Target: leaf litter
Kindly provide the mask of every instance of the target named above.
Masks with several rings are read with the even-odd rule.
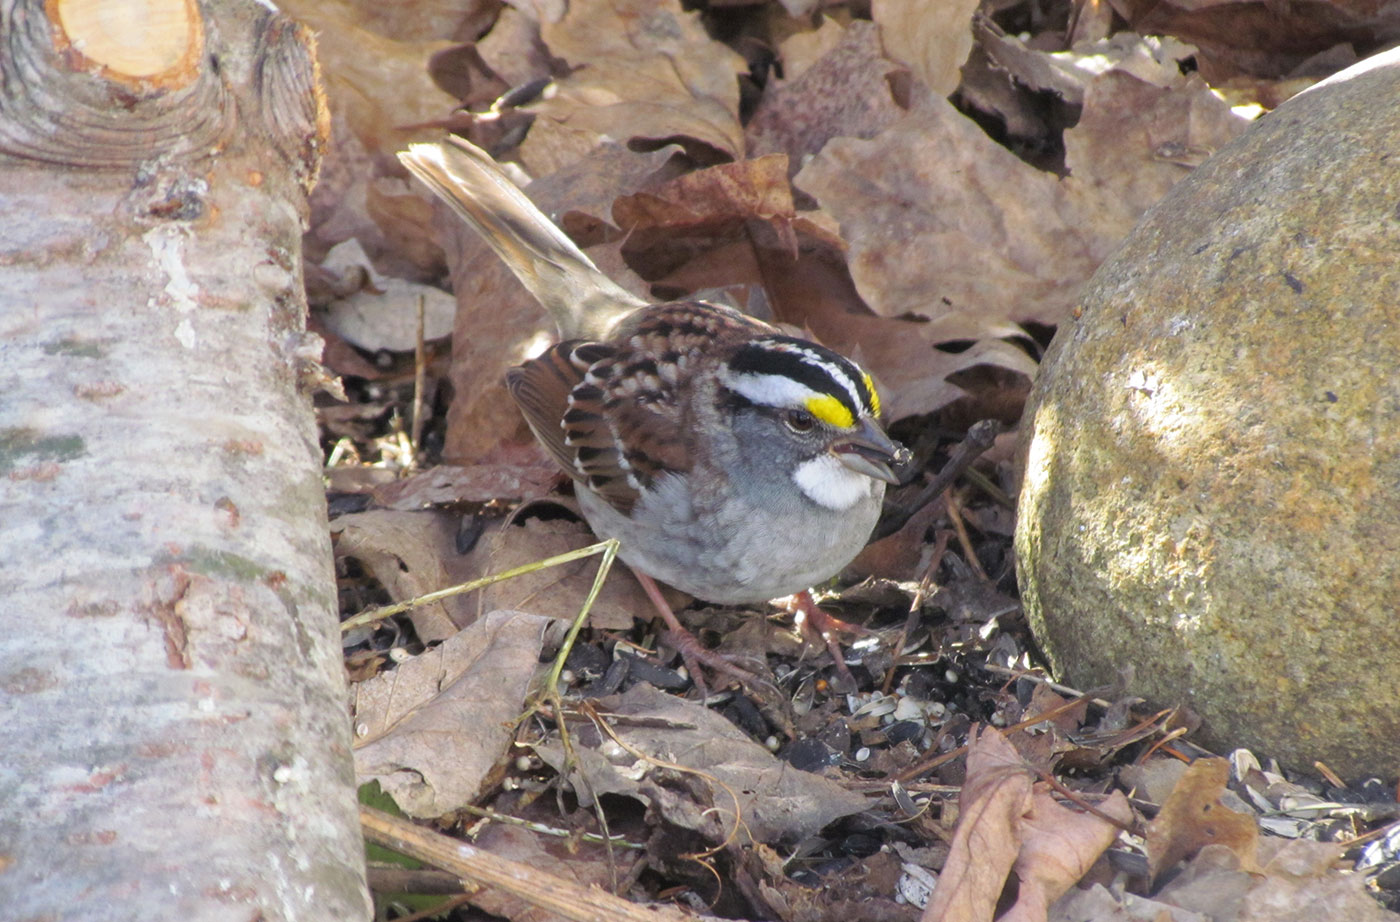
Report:
[[[931,478],[978,419],[1014,424],[1041,349],[1073,308],[1079,287],[1148,206],[1261,111],[1400,35],[1394,13],[1270,8],[1263,33],[1257,4],[822,2],[603,0],[460,3],[283,5],[318,30],[334,138],[311,209],[308,281],[331,372],[345,376],[352,403],[320,406],[339,573],[347,615],[591,543],[500,384],[504,371],[554,337],[541,310],[483,244],[406,182],[392,156],[407,140],[451,127],[515,163],[521,185],[623,286],[658,299],[704,292],[816,337],[874,369],[894,428]],[[1080,693],[1047,683],[1016,603],[1007,497],[1015,494],[1007,431],[945,491],[905,510],[822,603],[865,630],[842,640],[859,688],[841,692],[829,654],[804,642],[778,610],[690,607],[683,616],[706,644],[747,655],[772,683],[769,695],[728,688],[702,706],[650,627],[648,606],[627,573],[613,574],[568,662],[568,697],[531,711],[539,679],[592,581],[592,564],[574,564],[443,601],[347,633],[361,780],[378,779],[406,811],[537,872],[728,918],[803,920],[1385,919],[1400,901],[1400,837],[1394,791],[1284,773],[1242,750],[1221,761],[1191,744],[1192,714],[1144,711],[1130,684]],[[427,284],[453,293],[451,337],[430,324],[420,349],[410,307]],[[489,890],[472,897],[480,908],[514,920],[555,916]],[[921,496],[920,479],[890,495],[893,510]]]

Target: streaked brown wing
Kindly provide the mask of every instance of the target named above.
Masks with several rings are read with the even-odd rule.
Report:
[[[569,408],[564,415],[565,443],[575,451],[575,468],[590,488],[621,512],[629,512],[645,488],[664,472],[688,470],[691,462],[690,430],[682,425],[680,404],[674,384],[658,375],[655,356],[643,351],[628,351],[625,357],[609,349],[595,353],[597,360],[590,365],[584,381],[570,393]]]
[[[700,303],[653,305],[622,324],[612,344],[578,341],[563,342],[507,374],[507,385],[538,439],[565,471],[622,512],[629,513],[643,490],[663,474],[689,472],[695,457],[694,420],[685,417],[695,373],[708,374],[707,352],[718,343],[773,331],[772,327],[729,309]]]
[[[507,387],[537,439],[561,467],[573,477],[580,478],[580,473],[575,467],[575,452],[565,441],[565,434],[561,421],[569,407],[570,392],[583,381],[589,365],[574,356],[580,342],[572,341],[557,344],[536,358],[510,369],[506,375]]]
[[[646,458],[625,448],[617,433],[631,424],[639,409],[627,400],[615,400],[618,369],[612,360],[614,349],[598,343],[571,341],[558,344],[536,358],[508,371],[506,384],[538,440],[566,472],[621,511],[631,511],[641,488],[656,471]]]

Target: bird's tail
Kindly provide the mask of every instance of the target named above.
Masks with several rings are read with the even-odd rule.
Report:
[[[538,301],[549,311],[564,338],[599,339],[623,316],[647,303],[607,278],[558,226],[540,211],[481,148],[452,135],[442,142],[416,143],[397,154],[401,162],[468,223],[474,227]]]

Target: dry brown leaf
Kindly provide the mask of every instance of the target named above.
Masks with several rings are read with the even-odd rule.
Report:
[[[682,150],[678,145],[667,145],[652,151],[636,152],[609,140],[555,172],[530,182],[530,193],[542,202],[559,203],[553,218],[587,253],[596,266],[613,281],[640,297],[649,298],[651,293],[649,285],[630,268],[621,252],[628,240],[612,215],[614,201],[633,192],[665,181],[671,159]]]
[[[1057,130],[1052,121],[1061,112],[1046,106],[1044,94],[1034,92],[1011,78],[1007,71],[989,58],[985,44],[979,42],[973,49],[962,71],[962,80],[958,90],[959,105],[965,111],[984,113],[1000,122],[1007,144],[1018,144],[1054,136]],[[1048,149],[1041,149],[1037,145],[1028,149],[1049,156],[1052,152]]]
[[[816,28],[798,30],[782,39],[778,44],[777,53],[782,66],[782,79],[790,83],[801,75],[840,43],[846,32],[845,28],[833,19],[821,16]]]
[[[477,234],[454,217],[450,217],[444,245],[452,268],[452,288],[458,304],[454,325],[452,363],[449,374],[455,396],[447,410],[444,460],[450,463],[468,464],[494,460],[503,446],[528,444],[533,439],[504,386],[505,372],[557,338],[554,324],[543,309]]]
[[[366,248],[376,268],[386,275],[412,280],[438,282],[443,276],[446,264],[442,247],[432,229],[433,205],[427,201],[401,176],[378,176],[364,185],[362,199],[354,204],[374,226],[370,234],[359,232],[354,234]]]
[[[601,272],[609,278],[637,296],[647,300],[653,300],[653,290],[651,285],[631,268],[623,252],[626,242],[626,237],[617,240],[592,246],[587,249],[587,254]],[[564,224],[570,223],[566,214]]]
[[[889,317],[908,312],[933,317],[960,310],[988,321],[1035,321],[1055,325],[1069,315],[1082,284],[1143,211],[1188,170],[1167,157],[1213,148],[1244,125],[1221,103],[1203,98],[1204,86],[1190,80],[1166,91],[1143,85],[1142,97],[1117,106],[1112,93],[1134,79],[1111,73],[1100,79],[1103,91],[1087,103],[1083,126],[1067,137],[1074,174],[1064,179],[1037,171],[988,138],[980,128],[940,99],[926,100],[918,109],[870,141],[836,138],[800,172],[795,183],[840,220],[852,276],[863,299],[878,313]]]
[[[371,510],[340,516],[331,522],[331,533],[335,538],[336,557],[354,557],[381,584],[395,602],[413,598],[455,583],[449,563],[455,564],[457,557],[453,540],[453,527],[449,516],[431,511],[407,512],[384,510]],[[409,615],[420,639],[428,643],[449,637],[470,620],[465,601],[456,597],[413,608]]]
[[[794,207],[787,178],[787,158],[779,153],[750,160],[737,161],[687,173],[657,188],[618,198],[612,208],[617,225],[633,233],[640,228],[689,228],[718,221],[753,218],[771,222],[791,222],[794,217]]]
[[[1236,114],[1195,75],[1179,79],[1174,86],[1161,87],[1116,69],[1091,80],[1086,87],[1083,112],[1078,125],[1065,133],[1066,161],[1074,187],[1083,193],[1074,205],[1101,237],[1116,239],[1127,234],[1141,216],[1196,165],[1244,131],[1248,123]]]
[[[568,0],[507,0],[507,4],[512,8],[531,16],[542,22],[557,22],[563,17],[569,6]]]
[[[308,315],[307,321],[308,331],[321,336],[325,342],[320,362],[330,373],[339,376],[353,375],[372,381],[384,377],[389,373],[362,357],[356,349],[321,323],[319,311],[313,309]],[[338,437],[345,431],[340,424],[344,422],[360,420],[363,407],[345,405],[332,407],[318,408],[318,418],[329,433]],[[312,299],[311,290],[316,286],[317,266],[307,265],[308,300]]]
[[[611,139],[586,127],[570,125],[564,122],[547,118],[536,118],[532,122],[525,138],[514,154],[527,171],[536,176],[549,175],[562,170],[589,156],[601,145],[607,143]]]
[[[843,579],[848,576],[858,580],[873,577],[889,579],[907,579],[911,573],[919,573],[929,546],[924,540],[924,533],[938,518],[946,514],[946,504],[940,499],[936,499],[918,511],[896,532],[868,544],[843,572]]]
[[[368,150],[352,132],[342,113],[332,112],[332,141],[311,200],[310,228],[303,238],[303,252],[308,263],[320,263],[333,246],[351,239],[358,240],[378,270],[389,276],[416,281],[437,281],[445,269],[442,247],[432,230],[433,205],[412,189],[402,176],[376,176],[384,164],[379,153]]]
[[[1081,718],[1087,707],[1087,701],[1050,721],[1007,734],[1008,740],[1027,764],[1042,772],[1048,773],[1056,768],[1062,755],[1078,748],[1068,740],[1067,734],[1077,728],[1076,711]],[[1027,720],[1037,713],[1048,711],[1063,704],[1065,700],[1044,685],[1036,685],[1032,693],[1032,698],[1023,715]]]
[[[916,76],[937,96],[947,97],[956,90],[960,81],[960,71],[972,47],[972,15],[979,5],[978,0],[872,0],[872,18],[880,28],[881,41],[888,57],[908,65]]]
[[[471,613],[501,609],[516,609],[571,622],[577,615],[594,579],[601,557],[597,556],[504,580],[462,598],[463,604]],[[464,561],[468,579],[503,572],[595,543],[597,539],[582,524],[564,519],[543,520],[522,517],[519,524],[503,526],[501,522],[493,522]],[[626,566],[614,566],[589,616],[589,626],[604,630],[630,630],[635,618],[650,619],[655,613],[642,590]]]
[[[1197,62],[1203,77],[1213,84],[1243,73],[1274,78],[1305,73],[1310,61],[1337,46],[1348,44],[1367,49],[1368,53],[1400,37],[1400,10],[1368,0],[1336,0],[1328,3],[1275,6],[1242,0],[1213,0],[1205,3],[1186,1],[1173,3],[1156,0],[1109,0],[1115,11],[1139,33],[1180,36],[1199,47]]]
[[[608,141],[595,148],[586,156],[550,174],[539,177],[530,183],[530,193],[543,201],[558,204],[556,220],[580,246],[587,247],[620,237],[627,226],[618,222],[614,214],[614,202],[639,190],[652,188],[665,183],[669,175],[668,162],[683,149],[678,145],[666,145],[654,151],[634,152],[621,143]]]
[[[1119,827],[1095,815],[1059,805],[1045,786],[1034,786],[1025,763],[1002,734],[988,728],[971,741],[967,759],[967,776],[959,800],[959,819],[950,848],[949,857],[922,917],[923,922],[990,922],[1010,872],[1014,870],[1020,882],[1016,903],[999,918],[1007,922],[1045,922],[1049,905],[1078,882],[1118,834]],[[1131,807],[1120,791],[1098,805],[1101,811],[1125,824],[1132,819]]]
[[[1246,870],[1255,870],[1258,828],[1254,817],[1232,811],[1221,803],[1220,796],[1224,791],[1229,772],[1228,762],[1223,759],[1197,759],[1188,767],[1157,816],[1148,826],[1145,845],[1148,856],[1149,876],[1155,881],[1164,871],[1207,845],[1216,844],[1225,846],[1235,853]]]
[[[360,784],[376,778],[404,812],[415,817],[435,817],[474,801],[491,770],[508,752],[529,682],[536,671],[547,619],[518,612],[496,611],[408,662],[355,686],[355,765]]]
[[[459,109],[472,112],[485,112],[512,87],[488,66],[474,43],[462,43],[435,53],[429,61],[429,72],[437,86],[457,98]],[[447,123],[459,125],[470,120],[461,112],[448,117]],[[511,113],[507,112],[504,117],[509,119]],[[497,128],[505,123],[498,122]]]
[[[396,40],[419,41],[438,38],[449,39],[465,34],[472,34],[490,22],[496,11],[497,3],[493,0],[398,0],[390,5],[376,0],[348,0],[345,5],[363,27]]]
[[[1031,698],[1025,710],[1025,717],[1029,718],[1041,713],[1049,713],[1062,707],[1069,699],[1055,692],[1047,685],[1037,684],[1032,691]],[[1066,734],[1078,731],[1082,725],[1088,710],[1088,700],[1081,700],[1077,705],[1061,712],[1050,721],[1057,730]]]
[[[446,41],[393,40],[365,26],[365,13],[355,4],[342,0],[292,0],[279,5],[282,11],[311,27],[317,33],[317,49],[329,104],[337,114],[344,117],[352,133],[371,153],[388,159],[413,136],[413,125],[432,123],[448,115],[458,101],[435,86],[429,76],[427,64],[431,55],[452,45]]]
[[[1018,37],[1006,35],[988,20],[979,20],[974,29],[978,43],[994,65],[1031,90],[1053,92],[1070,105],[1082,105],[1087,85],[1097,76],[1110,71],[1132,74],[1141,80],[1163,88],[1176,87],[1186,82],[1181,67],[1197,51],[1194,47],[1171,38],[1139,36],[1130,32],[1120,32],[1108,38],[1076,45],[1069,51],[1048,53],[1030,48]]]
[[[1349,922],[1396,922],[1400,915],[1384,910],[1367,890],[1366,877],[1357,873],[1339,870],[1344,849],[1339,843],[1269,838],[1260,839],[1259,857],[1265,875],[1249,892],[1244,901],[1241,922],[1311,922],[1318,919],[1345,919]]]
[[[742,306],[746,304],[748,291],[761,291],[763,287],[763,276],[752,241],[746,238],[741,239],[708,241],[709,244],[681,265],[654,279],[653,284],[658,293],[688,296],[692,293],[719,287],[732,290],[744,290],[746,294],[735,302]],[[654,254],[642,254],[647,258]]]
[[[1229,849],[1220,845],[1205,845],[1155,896],[1161,902],[1181,907],[1190,911],[1208,913],[1212,919],[1221,922],[1239,922],[1246,898],[1257,882],[1254,876],[1242,869],[1239,857]]]
[[[1130,32],[1120,32],[1108,38],[1075,46],[1069,51],[1048,55],[1065,68],[1080,73],[1086,85],[1090,79],[1110,71],[1129,74],[1143,81],[1165,89],[1183,85],[1189,78],[1182,68],[1189,63],[1199,49],[1171,37],[1145,36]]]
[[[519,87],[551,74],[549,56],[541,41],[538,19],[509,5],[501,11],[490,31],[475,44],[484,62],[510,87]]]
[[[1034,320],[1055,324],[1068,315],[1080,286],[1119,237],[1106,238],[1082,222],[1072,185],[1033,169],[987,137],[978,126],[941,100],[932,100],[870,141],[836,138],[796,176],[796,183],[837,217],[850,247],[848,262],[860,295],[879,315],[896,316],[907,312],[933,318],[957,310],[989,321]]]
[[[575,70],[558,81],[551,96],[529,107],[541,118],[602,140],[691,138],[732,157],[740,157],[744,145],[738,121],[738,75],[747,71],[747,62],[726,46],[709,38],[697,14],[684,12],[678,0],[574,0],[560,21],[541,23],[541,35],[551,54],[566,61]],[[528,161],[538,123],[521,151]]]
[[[1072,46],[1082,42],[1100,40],[1107,37],[1116,29],[1116,15],[1108,2],[1094,2],[1084,4],[1076,8],[1075,12],[1070,18],[1071,29],[1066,37],[1066,42]]]
[[[898,120],[905,113],[893,100],[888,78],[900,65],[883,57],[876,25],[857,21],[844,29],[837,44],[798,76],[776,81],[764,94],[746,129],[751,157],[778,152],[787,153],[792,171],[799,170],[805,159],[821,150],[830,139],[838,136],[870,138]]]
[[[976,43],[963,69],[957,97],[961,108],[981,113],[1001,123],[1006,146],[1020,150],[1027,160],[1042,169],[1060,171],[1062,165],[1054,148],[1044,142],[1059,135],[1077,120],[1089,81],[1109,70],[1128,72],[1151,84],[1171,88],[1185,81],[1182,70],[1196,49],[1170,38],[1140,37],[1125,31],[1093,41],[1079,41],[1067,51],[1049,53],[1031,48],[1019,38],[1004,34],[991,20],[981,15],[974,20]],[[1096,31],[1108,9],[1104,4],[1079,6],[1075,34]],[[1047,105],[1047,92],[1058,95],[1063,105]]]
[[[1119,780],[1130,792],[1134,798],[1159,806],[1164,803],[1188,767],[1186,763],[1172,757],[1156,757],[1144,763],[1125,766],[1119,770]]]
[[[1118,894],[1111,892],[1100,883],[1085,889],[1073,889],[1053,905],[1049,914],[1049,922],[1227,922],[1218,915],[1194,912],[1163,902],[1125,893]]]
[[[599,700],[598,708],[617,736],[633,751],[621,751],[589,724],[571,722],[572,745],[577,761],[568,765],[557,739],[535,746],[541,758],[561,772],[568,768],[569,780],[580,801],[585,806],[602,794],[620,794],[640,799],[668,821],[719,843],[736,833],[738,843],[792,841],[812,835],[832,821],[868,808],[865,798],[821,776],[793,768],[756,743],[722,715],[640,683],[623,694]],[[657,761],[683,766],[687,771],[656,765]]]
[[[422,338],[435,341],[450,334],[456,305],[451,296],[437,287],[381,274],[375,268],[358,239],[349,239],[332,247],[321,264],[321,269],[343,280],[359,280],[360,284],[327,301],[324,307],[325,325],[345,340],[371,353],[380,350],[413,352],[419,336],[419,308],[422,307]]]
[[[831,215],[818,209],[799,211],[794,221],[794,228],[804,243],[836,252],[844,252],[846,248],[845,240],[841,237],[839,222]]]
[[[1303,922],[1323,918],[1396,921],[1397,915],[1383,911],[1366,892],[1365,878],[1347,868],[1343,858],[1344,848],[1338,843],[1263,836],[1258,841],[1258,867],[1251,871],[1243,866],[1239,856],[1225,845],[1206,845],[1157,895],[1161,900],[1192,909],[1220,911],[1224,917],[1254,920],[1261,922]]]
[[[971,741],[967,757],[967,778],[959,798],[959,819],[950,848],[948,859],[922,917],[922,922],[990,922],[1007,878],[1015,863],[1022,844],[1022,820],[1032,808],[1032,779],[1013,747],[994,729],[986,728]]]
[[[1001,922],[1046,922],[1050,904],[1058,899],[1086,874],[1097,859],[1118,836],[1119,827],[1095,815],[1070,809],[1059,804],[1045,786],[1037,786],[1030,811],[1023,821],[1023,841],[1014,869],[1019,879],[1017,902],[1000,918]],[[1125,824],[1132,821],[1133,814],[1127,799],[1120,791],[1115,791],[1110,797],[1096,805],[1101,812]]]
[[[885,405],[890,419],[932,413],[965,394],[963,389],[947,379],[958,372],[982,366],[991,366],[1013,372],[1029,380],[1034,374],[1034,360],[1016,346],[994,339],[983,339],[961,352],[951,353],[938,350],[935,345],[947,341],[936,337],[932,331],[915,324],[913,330],[907,329],[908,321],[880,318],[882,331],[850,348],[868,366],[881,369],[876,379],[891,393]],[[897,361],[896,357],[907,357],[907,361]]]
[[[1339,842],[1323,842],[1304,839],[1287,839],[1271,836],[1259,839],[1258,861],[1265,874],[1298,878],[1327,876],[1345,867],[1344,858],[1347,848]]]
[[[978,47],[997,71],[1004,73],[1020,85],[1031,90],[1053,92],[1068,104],[1078,104],[1082,99],[1083,82],[1088,77],[1076,69],[1061,56],[1031,49],[1019,37],[1007,34],[989,19],[979,17],[974,23],[974,33]]]
[[[613,220],[628,233],[627,250],[642,250],[669,236],[734,235],[751,219],[770,225],[788,252],[796,253],[797,241],[792,227],[795,211],[787,175],[787,156],[777,153],[751,160],[742,160],[688,173],[655,188],[620,197],[613,203]]]
[[[497,500],[511,502],[541,497],[547,494],[560,478],[557,465],[540,451],[533,459],[533,464],[514,460],[508,463],[475,465],[467,467],[440,465],[405,478],[374,488],[374,505],[380,508],[409,511],[434,506],[446,506],[465,503],[486,503]]]

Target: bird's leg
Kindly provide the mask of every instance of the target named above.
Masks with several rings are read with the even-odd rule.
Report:
[[[858,686],[846,663],[839,644],[833,635],[840,633],[859,636],[870,633],[865,628],[836,618],[817,606],[809,591],[804,590],[793,597],[795,610],[795,620],[804,637],[810,641],[823,643],[834,660],[839,676],[852,690]]]
[[[662,595],[655,581],[645,573],[633,568],[633,572],[658,613],[667,625],[666,641],[678,650],[703,700],[708,697],[708,690],[700,666],[704,665],[716,672],[726,674],[752,690],[762,689],[770,684],[757,675],[739,667],[722,654],[705,649],[696,637],[681,624]]]

